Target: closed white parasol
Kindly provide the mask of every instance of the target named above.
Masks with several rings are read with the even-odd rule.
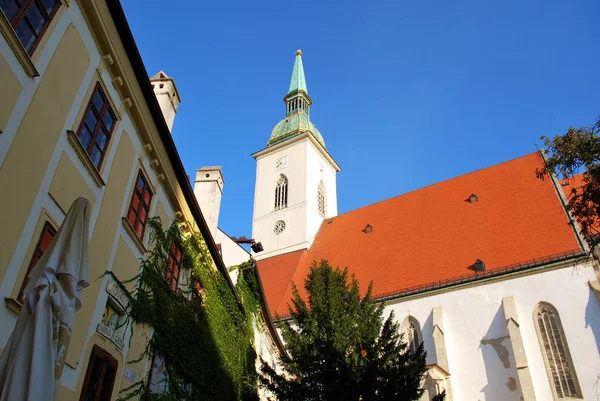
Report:
[[[14,330],[0,357],[0,401],[25,401],[52,400],[58,390],[73,326],[74,314],[82,305],[81,290],[89,285],[88,248],[88,237],[91,206],[89,200],[79,197],[72,205],[55,237],[28,276],[30,280],[25,288],[23,306]]]

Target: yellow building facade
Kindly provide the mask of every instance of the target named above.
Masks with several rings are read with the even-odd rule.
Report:
[[[149,217],[159,216],[165,226],[176,220],[191,222],[202,233],[216,267],[231,281],[201,212],[170,135],[170,128],[179,99],[173,82],[173,93],[159,94],[150,82],[118,1],[88,0],[32,0],[5,6],[0,12],[0,189],[0,293],[4,301],[0,307],[0,348],[5,347],[21,308],[20,296],[28,270],[51,239],[73,201],[80,196],[86,197],[92,204],[89,257],[91,285],[83,292],[83,306],[75,316],[75,324],[58,395],[59,400],[80,400],[91,357],[116,361],[114,386],[92,400],[116,399],[119,391],[146,377],[151,363],[147,358],[131,364],[131,355],[140,355],[151,334],[151,327],[140,327],[123,333],[114,323],[123,319],[128,307],[124,293],[105,271],[110,271],[122,279],[134,277],[149,245],[149,235],[146,224]],[[166,122],[160,109],[166,98],[175,108]],[[162,74],[157,79],[169,82]]]

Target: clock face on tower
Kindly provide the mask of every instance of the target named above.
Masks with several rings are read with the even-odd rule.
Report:
[[[288,163],[288,157],[286,156],[282,156],[284,157],[277,158],[274,163],[275,171],[278,171],[283,169],[287,167]]]
[[[276,222],[273,229],[273,233],[276,235],[278,235],[282,233],[285,230],[286,224],[283,220],[280,220]]]

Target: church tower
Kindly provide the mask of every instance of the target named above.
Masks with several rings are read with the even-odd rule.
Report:
[[[253,239],[262,243],[264,250],[254,255],[255,259],[262,259],[298,250],[309,248],[323,220],[337,215],[336,174],[341,169],[326,149],[324,140],[320,132],[310,120],[310,109],[313,102],[308,94],[302,59],[302,52],[297,50],[288,93],[284,97],[286,115],[273,129],[266,148],[253,154],[257,162],[253,223]]]

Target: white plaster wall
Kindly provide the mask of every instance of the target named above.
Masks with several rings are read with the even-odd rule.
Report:
[[[600,368],[599,346],[600,342],[600,308],[594,295],[588,287],[587,280],[595,280],[595,275],[590,264],[583,264],[462,289],[431,296],[399,302],[389,302],[385,308],[385,317],[393,310],[399,323],[408,315],[414,316],[421,325],[428,363],[435,363],[435,355],[432,333],[432,307],[443,306],[445,339],[452,385],[455,400],[497,401],[518,401],[520,397],[520,384],[515,392],[510,390],[507,384],[510,377],[518,379],[507,330],[502,308],[502,298],[515,296],[520,321],[523,340],[537,400],[544,401],[553,399],[534,325],[533,316],[534,307],[541,301],[549,302],[558,310],[585,400],[596,400],[596,383]],[[492,344],[494,339],[500,339],[495,350]],[[500,358],[497,349],[508,358]]]
[[[249,260],[251,255],[246,250],[236,243],[225,233],[218,228],[217,233],[216,243],[221,245],[222,258],[226,267],[236,266]],[[234,284],[236,284],[239,272],[236,269],[229,272],[229,274]]]
[[[220,185],[216,180],[222,181],[221,175],[217,170],[211,171],[199,170],[198,169],[194,187],[194,193],[206,222],[213,238],[216,242],[218,227],[218,221],[222,195],[222,191]],[[206,177],[207,173],[210,177]]]
[[[337,215],[336,175],[335,169],[323,157],[312,142],[307,141],[307,159],[306,163],[307,175],[306,193],[307,205],[307,218],[306,223],[309,246],[312,243],[320,227],[324,217],[318,210],[318,187],[321,180],[325,186],[326,194],[326,213],[325,217],[333,217]]]
[[[306,166],[307,152],[306,139],[281,148],[260,157],[257,161],[257,165],[252,235],[255,240],[262,243],[264,250],[254,256],[258,259],[273,256],[277,254],[307,247],[306,220]],[[282,174],[288,178],[288,207],[274,212],[274,193],[278,178]],[[284,156],[288,156],[288,167],[275,172],[275,159]],[[283,220],[287,224],[284,232],[279,235],[273,234],[273,225],[279,220]]]
[[[153,81],[154,91],[156,96],[165,120],[170,131],[173,125],[176,112],[176,107],[171,100],[169,93],[175,93],[172,83],[169,79],[164,81]],[[160,88],[161,83],[165,87]]]

